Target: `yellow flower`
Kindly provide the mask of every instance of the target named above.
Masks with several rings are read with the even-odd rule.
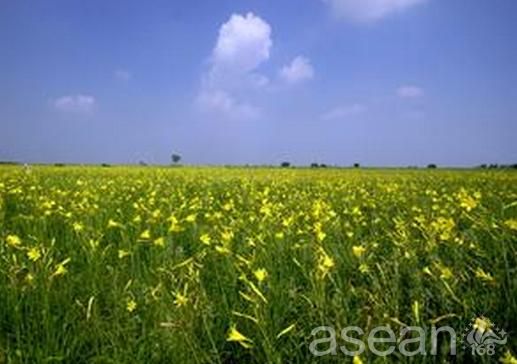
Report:
[[[490,330],[493,324],[492,324],[490,320],[484,317],[477,317],[474,322],[473,327],[473,328],[482,333],[483,333],[488,330]]]
[[[267,277],[268,275],[267,271],[263,268],[261,268],[254,271],[254,274],[259,283],[263,282]]]
[[[60,263],[57,264],[54,273],[50,276],[53,277],[65,275],[68,271],[65,265],[69,263],[71,259],[69,258],[68,258],[66,259]]]
[[[119,250],[118,251],[118,257],[119,259],[123,259],[125,257],[130,255],[131,254],[127,251],[121,249]]]
[[[39,248],[35,247],[33,247],[27,251],[27,256],[30,260],[34,262],[38,261],[41,257],[41,252]]]
[[[363,362],[358,355],[355,355],[353,358],[353,364],[363,364]]]
[[[232,325],[228,333],[227,340],[229,342],[237,342],[246,348],[251,348],[252,346],[253,341],[245,336],[236,329],[236,325]]]
[[[80,223],[78,222],[74,222],[73,224],[73,228],[75,232],[80,232],[84,230],[84,226]]]
[[[359,265],[359,271],[363,274],[369,273],[370,271],[369,267],[367,267],[369,266],[363,263]]]
[[[517,219],[509,219],[504,222],[505,225],[512,230],[517,230]]]
[[[169,232],[180,232],[184,229],[180,226],[178,219],[175,216],[171,215],[169,219],[168,219],[170,222]]]
[[[6,240],[7,244],[13,247],[16,247],[21,245],[21,239],[16,235],[8,235],[6,238]]]
[[[478,200],[481,199],[481,194],[478,192],[474,193],[474,196],[469,195],[463,188],[457,195],[458,198],[460,203],[460,206],[468,212],[475,208],[478,204]]]
[[[165,241],[164,237],[160,237],[156,239],[155,239],[153,243],[155,245],[160,247],[164,247],[165,245]]]
[[[334,260],[329,256],[327,255],[323,258],[322,262],[322,266],[326,268],[327,269],[333,268],[335,265]]]
[[[203,244],[208,245],[210,245],[211,241],[211,239],[209,235],[208,234],[204,234],[200,236],[200,240]]]
[[[59,264],[56,269],[54,273],[53,272],[53,276],[58,276],[63,275],[67,273],[67,271],[66,267],[60,264]]]
[[[216,246],[215,249],[217,252],[223,255],[229,255],[231,252],[231,250],[226,247],[222,245],[220,246]]]
[[[187,296],[179,292],[175,294],[174,304],[178,307],[180,307],[184,306],[188,304],[189,300]]]
[[[291,217],[285,218],[282,220],[282,225],[287,228],[292,225],[293,221],[294,221],[294,217],[293,216],[289,216]]]
[[[148,229],[144,231],[140,234],[139,238],[142,240],[149,240],[151,238],[151,234],[149,229]]]
[[[121,228],[122,226],[122,224],[113,220],[114,219],[109,219],[108,224],[108,228]]]
[[[263,214],[268,217],[270,217],[272,215],[271,210],[271,205],[266,202],[265,204],[261,206],[260,211]]]
[[[126,304],[126,310],[131,313],[132,312],[137,308],[137,304],[134,299],[129,299]]]
[[[494,278],[493,277],[490,273],[487,273],[480,267],[476,269],[475,274],[476,278],[486,282],[492,283],[494,282]]]
[[[314,225],[314,232],[316,236],[316,238],[318,242],[322,242],[326,237],[327,235],[323,230],[322,223],[318,221]]]
[[[432,222],[431,226],[438,235],[440,239],[440,240],[445,241],[449,240],[456,225],[453,219],[451,218],[439,217],[437,220]]]
[[[153,211],[151,216],[153,216],[151,217],[155,220],[159,219],[160,215],[161,215],[161,211],[158,209],[157,209]]]
[[[439,266],[440,271],[441,273],[440,277],[445,280],[447,280],[453,277],[453,273],[452,273],[451,269],[445,266]]]
[[[353,246],[352,249],[353,254],[358,258],[359,258],[365,253],[366,249],[365,247],[361,246]]]
[[[318,263],[318,267],[317,267],[320,274],[320,278],[322,279],[326,277],[329,272],[334,268],[335,264],[334,260],[326,253],[324,249],[320,247],[319,252]]]
[[[434,276],[433,275],[429,267],[427,267],[427,266],[423,268],[422,271],[424,273],[430,276]]]
[[[232,231],[226,230],[221,233],[221,238],[223,241],[224,242],[229,242],[233,239],[234,235]]]
[[[30,284],[31,283],[34,281],[34,277],[33,274],[29,273],[28,273],[25,278],[26,282]]]
[[[190,223],[194,223],[196,220],[196,214],[191,214],[187,216],[185,220]]]
[[[515,358],[509,350],[507,350],[504,356],[499,359],[499,361],[503,364],[517,364],[517,358]]]

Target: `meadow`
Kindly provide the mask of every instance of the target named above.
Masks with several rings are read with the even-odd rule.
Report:
[[[176,168],[140,167],[32,167],[6,166],[0,168],[0,363],[274,363],[463,362],[514,362],[517,349],[517,172],[497,170],[428,170]],[[448,325],[460,332],[474,319],[486,317],[508,333],[508,343],[493,356],[474,358],[460,347],[455,358],[449,357],[450,343],[440,340],[437,355],[406,358],[397,353],[381,358],[366,352],[353,358],[340,354],[314,358],[309,349],[313,329],[324,324],[338,329],[353,325],[368,330],[381,324],[398,329],[408,326]]]

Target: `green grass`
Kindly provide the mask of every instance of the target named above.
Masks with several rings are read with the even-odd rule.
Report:
[[[510,171],[241,169],[229,168],[151,168],[35,167],[29,171],[9,166],[0,168],[0,363],[270,363],[351,362],[351,358],[341,355],[316,358],[309,351],[312,329],[323,324],[340,329],[354,324],[367,331],[376,326],[389,325],[398,331],[402,325],[450,325],[459,332],[475,317],[486,316],[509,333],[508,343],[493,358],[475,358],[479,361],[495,360],[507,350],[517,351],[517,231],[512,223],[517,217],[517,174]],[[441,362],[448,359],[446,342],[441,343],[438,357],[415,356],[410,360],[395,354],[383,359],[366,352],[360,357],[365,362]],[[247,347],[227,339],[232,326],[249,339]],[[467,362],[474,360],[459,347],[456,361]],[[261,269],[268,273],[262,281],[254,274]],[[13,244],[13,236],[20,238],[20,244]]]

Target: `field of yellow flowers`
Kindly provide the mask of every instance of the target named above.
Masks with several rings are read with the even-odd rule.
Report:
[[[348,356],[314,357],[309,350],[312,329],[322,325],[362,327],[365,331],[377,325],[430,327],[437,324],[447,324],[460,331],[472,318],[486,316],[508,332],[508,343],[496,357],[478,359],[496,361],[504,355],[509,364],[516,352],[517,324],[517,174],[511,171],[242,169],[207,168],[73,167],[1,167],[0,172],[0,363],[268,363],[353,362]],[[365,352],[354,363],[405,361],[396,354],[382,359]],[[447,358],[448,344],[440,343],[437,358],[413,357],[410,362],[440,362]],[[469,361],[468,354],[458,350],[457,361]]]

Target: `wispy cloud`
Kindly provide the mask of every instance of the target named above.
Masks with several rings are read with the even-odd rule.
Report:
[[[404,85],[399,87],[396,91],[397,95],[401,98],[419,98],[423,96],[424,96],[424,90],[420,87],[412,85]]]
[[[260,114],[260,110],[254,106],[244,102],[240,102],[223,90],[206,90],[201,92],[198,96],[197,102],[201,109],[206,111],[218,113],[232,120],[250,120],[258,118]]]
[[[331,120],[345,119],[348,117],[356,116],[363,113],[367,111],[367,107],[362,104],[354,104],[350,105],[339,106],[334,108],[326,112],[321,115],[321,119],[326,121]]]
[[[330,6],[331,10],[336,17],[350,21],[357,22],[373,22],[398,12],[401,12],[414,6],[425,2],[427,0],[322,0]]]
[[[234,14],[220,27],[218,37],[210,58],[210,67],[203,77],[201,90],[197,100],[200,107],[213,111],[217,111],[232,119],[255,118],[259,113],[258,108],[233,96],[248,87],[259,88],[269,84],[269,79],[256,71],[259,66],[270,58],[270,52],[273,42],[271,36],[271,26],[261,18],[250,12],[245,15]]]
[[[114,71],[114,77],[118,80],[122,81],[127,82],[132,79],[132,75],[129,71],[122,69],[118,69]]]
[[[68,95],[60,97],[52,101],[52,105],[53,105],[55,109],[63,112],[84,113],[88,113],[93,111],[96,105],[96,101],[93,96],[87,95],[78,94],[76,95]]]
[[[297,83],[306,80],[312,79],[314,76],[314,70],[308,58],[301,56],[296,56],[289,65],[284,66],[280,71],[280,77],[284,80],[289,83]]]

